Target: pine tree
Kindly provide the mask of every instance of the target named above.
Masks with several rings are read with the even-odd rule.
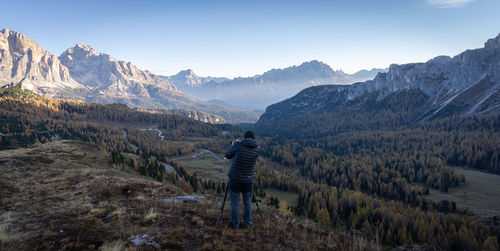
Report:
[[[222,190],[220,184],[217,184],[217,189],[216,190],[217,194],[221,194],[222,192]]]
[[[319,210],[316,217],[318,222],[319,223],[324,226],[330,226],[330,216],[328,210],[325,208],[323,208]]]
[[[288,216],[293,216],[293,214],[289,208],[288,209],[286,201],[280,201],[278,207],[279,211]]]
[[[494,236],[490,236],[484,241],[482,246],[482,250],[499,250],[499,244],[497,238]]]

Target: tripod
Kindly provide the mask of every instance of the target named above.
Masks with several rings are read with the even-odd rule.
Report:
[[[225,204],[226,201],[229,188],[229,182],[228,182],[225,189],[223,200],[221,204],[219,212],[216,223],[216,227],[218,227],[220,222],[220,219],[223,213]],[[257,200],[253,191],[253,184],[251,193],[252,201],[255,201],[261,220],[263,221],[263,217]]]

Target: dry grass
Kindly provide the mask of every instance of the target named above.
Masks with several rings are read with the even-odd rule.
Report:
[[[145,198],[143,194],[138,194],[135,199],[141,201],[145,200]]]
[[[99,249],[101,251],[121,251],[125,249],[125,244],[123,240],[115,240],[117,241],[108,242],[104,243]]]
[[[0,243],[7,243],[11,240],[11,236],[8,231],[8,226],[5,224],[0,224]]]
[[[153,207],[149,209],[145,216],[145,219],[148,220],[154,220],[159,215],[155,208]]]
[[[225,181],[227,178],[227,172],[230,166],[230,162],[222,162],[217,159],[208,153],[204,153],[194,158],[188,158],[176,160],[179,163],[183,165],[186,170],[192,173],[196,172],[198,176],[203,179],[213,179],[219,181]]]
[[[183,191],[171,184],[158,182],[131,172],[113,169],[109,164],[109,157],[98,151],[97,146],[71,141],[59,141],[41,145],[34,148],[10,151],[0,151],[0,163],[17,161],[15,166],[6,167],[0,164],[0,183],[9,188],[0,201],[0,249],[19,249],[23,250],[40,249],[56,250],[65,249],[80,249],[122,250],[130,248],[155,249],[145,243],[138,247],[131,242],[132,236],[143,235],[150,236],[161,249],[214,250],[257,250],[316,250],[320,249],[349,250],[355,245],[372,249],[373,243],[365,244],[355,240],[351,235],[343,232],[325,232],[310,220],[284,217],[277,210],[262,206],[263,222],[256,214],[254,219],[255,227],[245,230],[235,230],[228,228],[230,223],[229,208],[227,204],[220,228],[214,228],[221,196],[205,194],[202,202],[187,202],[178,204],[163,202],[162,198],[183,194]],[[36,162],[36,155],[43,155],[55,162]],[[32,157],[28,160],[20,160],[28,155]]]
[[[126,209],[123,207],[118,207],[120,208],[116,208],[110,215],[112,216],[116,216],[118,217],[124,215],[126,213]]]

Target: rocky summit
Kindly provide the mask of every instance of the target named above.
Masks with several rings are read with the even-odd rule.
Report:
[[[131,63],[123,61],[119,61],[109,55],[101,53],[97,53],[93,48],[87,45],[79,43],[75,46],[66,50],[59,58],[61,62],[68,68],[71,75],[74,79],[90,88],[97,90],[104,95],[115,96],[126,96],[133,95],[141,97],[150,97],[148,87],[152,87],[157,88],[163,91],[175,93],[178,92],[177,88],[168,81],[157,76],[147,71],[143,71]]]
[[[193,116],[197,118],[206,117],[224,119],[218,121],[243,122],[251,122],[256,121],[260,113],[229,108],[220,105],[203,102],[183,93],[167,79],[162,78],[148,71],[140,69],[130,62],[120,61],[109,55],[95,51],[91,46],[79,43],[63,52],[59,58],[45,50],[33,40],[23,34],[3,28],[0,34],[0,87],[9,87],[19,83],[22,87],[44,95],[60,98],[68,98],[98,103],[122,103],[132,107],[140,107],[146,109],[181,109],[187,114],[201,114],[193,111],[200,111],[205,112],[206,116]]]
[[[3,29],[0,33],[0,86],[10,85],[13,82],[17,83],[21,82],[23,87],[50,96],[64,96],[64,90],[78,89],[85,90],[88,89],[76,81],[72,78],[67,68],[59,61],[58,57],[48,52],[30,38],[20,33],[7,29]]]

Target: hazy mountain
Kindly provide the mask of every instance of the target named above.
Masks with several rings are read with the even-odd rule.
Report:
[[[350,84],[371,79],[379,72],[385,71],[382,69],[374,69],[370,71],[365,70],[351,75],[345,73],[340,70],[335,71],[331,67],[324,63],[315,60],[303,63],[301,65],[289,67],[284,69],[273,69],[262,74],[244,78],[240,77],[232,79],[218,78],[209,77],[205,78],[197,76],[192,70],[182,71],[176,75],[166,78],[170,80],[182,91],[197,98],[207,100],[218,100],[227,103],[232,106],[247,109],[262,109],[271,104],[290,97],[294,95],[301,90],[311,86],[327,84]]]
[[[4,86],[13,82],[17,83],[22,82],[23,88],[35,91],[50,96],[65,97],[68,90],[78,89],[82,91],[88,89],[72,79],[68,70],[65,66],[61,64],[57,56],[53,55],[42,48],[35,42],[31,39],[20,33],[6,29],[3,29],[0,33],[0,86]]]
[[[379,72],[387,72],[388,69],[374,68],[370,70],[361,70],[351,75],[349,75],[349,77],[353,83],[357,82],[361,82],[373,79]]]
[[[181,71],[177,74],[172,76],[159,76],[169,80],[173,83],[182,91],[189,91],[190,88],[196,87],[200,87],[206,85],[210,83],[218,83],[230,80],[228,78],[218,77],[201,77],[196,75],[193,70],[190,69]]]
[[[380,73],[372,80],[351,85],[328,85],[312,87],[302,91],[294,97],[268,107],[260,119],[261,122],[285,119],[304,115],[331,112],[353,106],[363,106],[369,99],[371,107],[388,107],[411,103],[418,99],[419,106],[415,107],[419,112],[414,119],[416,122],[444,116],[466,114],[500,114],[500,36],[487,41],[484,48],[468,50],[459,54],[452,58],[447,56],[440,56],[423,63],[416,63],[400,65],[391,65],[387,73]],[[396,102],[387,102],[395,97],[402,95],[406,97]],[[407,95],[410,91],[413,95]]]

